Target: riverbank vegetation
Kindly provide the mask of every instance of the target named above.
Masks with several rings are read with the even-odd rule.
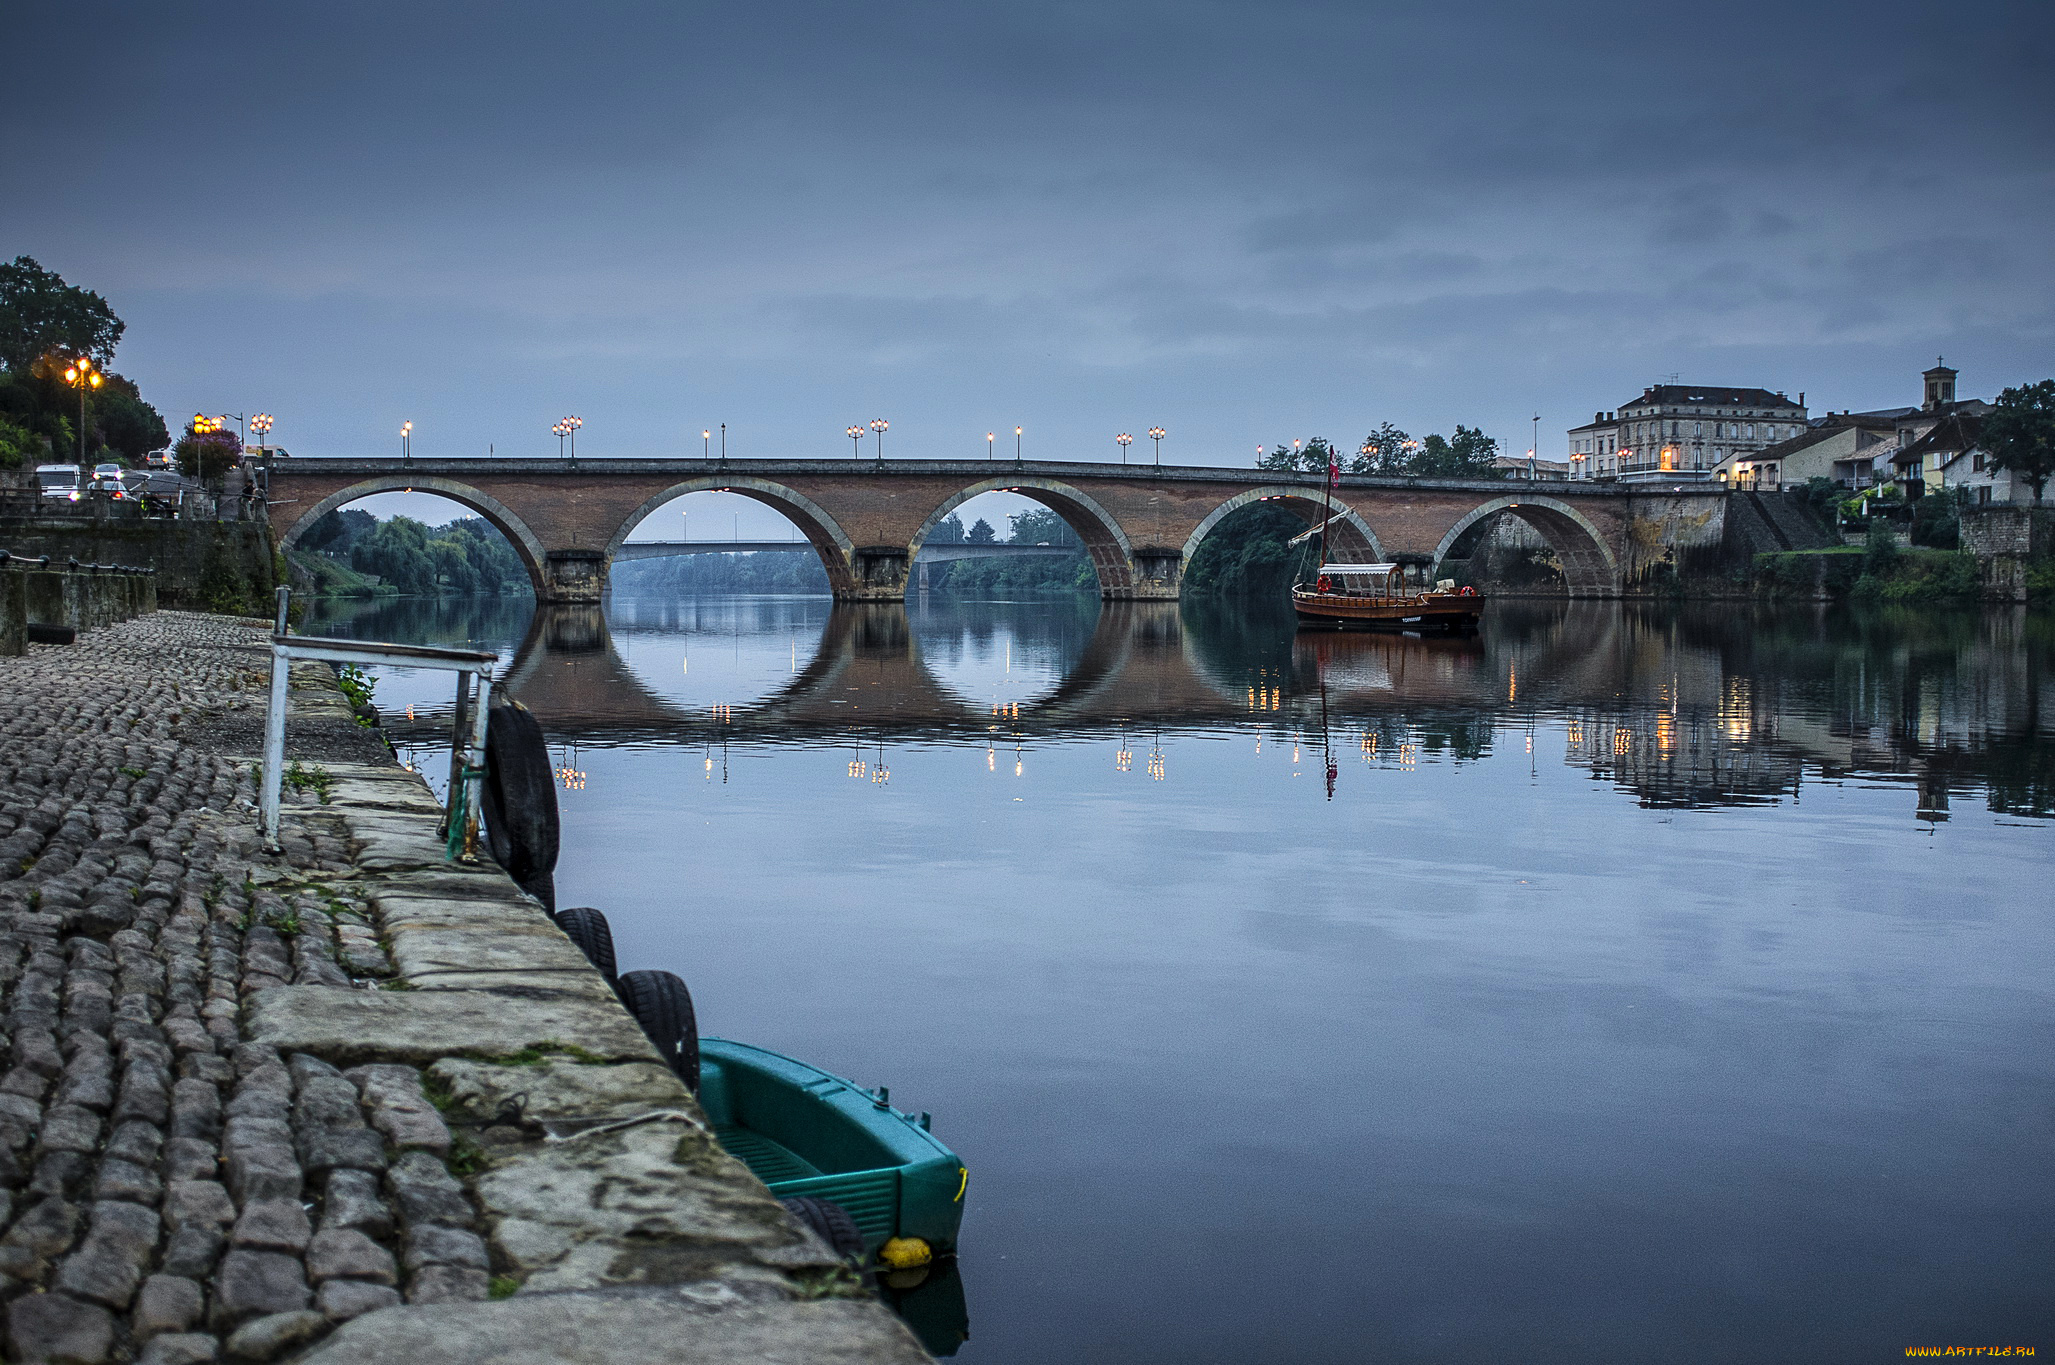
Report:
[[[526,568],[502,535],[481,518],[467,516],[435,528],[403,515],[381,521],[365,510],[352,508],[328,514],[311,526],[292,554],[294,564],[309,581],[311,591],[320,595],[347,596],[407,594],[492,594],[530,590],[531,584]]]

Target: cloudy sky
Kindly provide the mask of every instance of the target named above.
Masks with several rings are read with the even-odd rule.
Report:
[[[580,454],[697,454],[702,428],[725,423],[736,456],[844,455],[849,423],[888,417],[887,455],[967,456],[1020,423],[1034,457],[1117,458],[1114,433],[1167,426],[1166,460],[1240,464],[1261,444],[1320,434],[1350,445],[1386,419],[1418,433],[1472,422],[1523,450],[1538,412],[1544,453],[1560,453],[1564,429],[1666,377],[1802,391],[1814,411],[1917,401],[1917,373],[1944,352],[1970,395],[2055,373],[2055,5],[2004,2],[1730,5],[1434,3],[852,3],[440,5],[25,5],[10,12],[0,256],[28,255],[107,296],[130,325],[117,362],[166,413],[271,410],[283,445],[306,455],[392,452],[411,418],[417,455],[555,454],[554,420],[583,416]]]

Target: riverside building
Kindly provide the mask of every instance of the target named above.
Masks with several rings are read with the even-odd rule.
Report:
[[[1795,403],[1782,393],[1763,389],[1664,384],[1649,386],[1641,396],[1612,411],[1598,411],[1592,422],[1568,431],[1570,478],[1614,479],[1626,482],[1712,482],[1720,465],[1800,435],[1808,426],[1803,392]]]

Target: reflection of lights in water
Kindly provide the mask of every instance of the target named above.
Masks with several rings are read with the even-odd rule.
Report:
[[[1166,776],[1166,757],[1160,746],[1160,731],[1152,741],[1152,748],[1147,760],[1146,770],[1153,780],[1164,781]]]
[[[560,755],[554,767],[554,774],[559,785],[566,791],[585,790],[587,775],[578,765],[579,760],[576,745],[567,747]]]
[[[406,719],[411,722],[415,719],[414,705],[410,703],[407,707],[406,712]]]
[[[1131,770],[1133,755],[1126,740],[1124,726],[1119,730],[1115,760],[1116,771],[1127,772]]]
[[[1616,726],[1613,735],[1613,751],[1615,755],[1624,755],[1630,751],[1632,743],[1632,731],[1624,726]]]
[[[1656,744],[1658,752],[1666,758],[1674,753],[1676,745],[1675,716],[1670,713],[1659,713],[1656,720]]]
[[[1530,734],[1526,736],[1525,747],[1526,753],[1531,755],[1534,751],[1533,735]]]
[[[1508,672],[1507,698],[1509,705],[1517,700],[1517,668],[1515,664],[1508,663]]]

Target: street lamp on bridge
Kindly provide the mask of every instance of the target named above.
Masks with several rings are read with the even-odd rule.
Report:
[[[1021,451],[1021,440],[1023,428],[1017,424],[1015,431],[1016,439],[1016,463],[1018,467],[1022,460]]]
[[[882,462],[882,436],[889,426],[889,422],[884,418],[873,419],[868,428],[877,435],[877,459]]]
[[[1155,463],[1160,465],[1160,442],[1167,435],[1167,431],[1159,426],[1149,428],[1148,434],[1155,446]]]
[[[1130,434],[1123,432],[1115,436],[1116,444],[1120,447],[1122,464],[1126,464],[1127,447],[1131,444],[1133,438]]]
[[[568,424],[568,418],[553,425],[551,431],[559,437],[560,447],[560,459],[564,458],[565,452],[565,440],[569,435],[571,430]]]
[[[710,449],[711,429],[703,429],[702,433],[703,441],[703,458],[711,459]]]
[[[259,446],[265,445],[268,437],[268,433],[272,428],[275,420],[270,413],[260,412],[249,420],[249,427],[259,435]]]
[[[845,429],[845,433],[852,441],[852,458],[860,458],[860,442],[865,432],[865,428],[861,425],[854,424]]]

